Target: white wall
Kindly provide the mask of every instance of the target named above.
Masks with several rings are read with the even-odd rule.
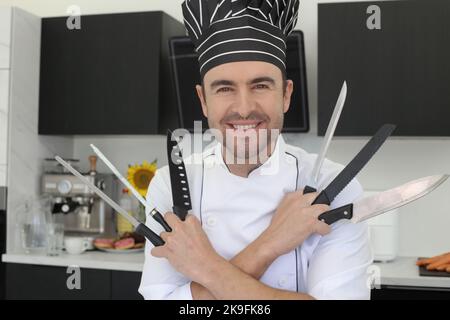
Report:
[[[412,179],[432,174],[450,172],[450,139],[444,138],[427,139],[421,138],[411,139],[393,138],[382,148],[373,160],[358,177],[366,189],[379,190],[392,187]],[[425,198],[402,209],[400,223],[401,229],[400,254],[415,256],[421,255],[426,256],[448,251],[450,247],[449,233],[450,225],[450,185],[448,181],[444,186]],[[89,143],[94,142],[124,171],[128,163],[140,162],[144,159],[152,161],[155,156],[165,163],[165,151],[164,136],[115,136],[89,137],[76,137],[74,143],[74,155],[84,159],[90,154]],[[344,2],[342,1],[331,1],[303,0],[300,5],[301,11],[300,18],[297,28],[303,30],[305,35],[309,93],[312,127],[311,133],[304,135],[288,135],[288,141],[312,152],[318,152],[321,141],[316,135],[317,109],[317,2]],[[120,0],[77,0],[76,3],[80,6],[82,13],[99,13],[148,10],[163,10],[181,20],[180,0]],[[8,4],[15,5],[41,16],[49,16],[64,15],[68,6],[74,3],[70,0],[0,0],[0,4]],[[328,155],[330,159],[346,164],[368,139],[360,138],[338,138],[333,141]]]
[[[18,233],[15,227],[18,217],[17,209],[25,199],[36,198],[40,195],[40,185],[43,159],[57,153],[71,158],[73,150],[73,139],[71,138],[38,135],[39,85],[41,19],[18,8],[13,9],[11,53],[11,86],[9,122],[8,175],[8,182],[7,251],[10,252],[17,247],[17,237]]]
[[[7,151],[8,129],[9,97],[10,60],[11,28],[11,8],[2,6],[0,6],[0,186],[6,186],[7,172]]]

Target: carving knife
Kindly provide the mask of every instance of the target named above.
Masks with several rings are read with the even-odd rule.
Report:
[[[356,202],[326,212],[319,216],[319,219],[328,224],[331,224],[342,219],[348,219],[353,223],[357,223],[371,218],[384,213],[405,205],[418,199],[429,193],[446,181],[449,175],[436,175],[415,180],[394,188],[362,199]]]

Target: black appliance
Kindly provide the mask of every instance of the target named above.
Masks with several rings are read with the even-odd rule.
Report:
[[[179,117],[181,127],[193,132],[194,121],[202,121],[202,128],[204,132],[208,127],[207,120],[204,116],[201,110],[201,106],[196,93],[195,86],[201,82],[198,61],[198,56],[195,51],[194,46],[189,37],[174,37],[169,40],[169,50],[171,59],[172,73],[176,91]],[[294,84],[294,91],[292,96],[290,108],[285,115],[283,132],[309,132],[309,120],[307,87],[303,32],[295,30],[291,33],[287,40],[287,78],[293,80]]]

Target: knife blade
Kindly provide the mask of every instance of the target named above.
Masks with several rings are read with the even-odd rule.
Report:
[[[396,126],[392,124],[384,124],[377,132],[350,162],[336,177],[317,197],[312,204],[324,204],[329,205],[336,197],[351,181],[362,169],[379,149],[394,130]]]
[[[357,223],[374,217],[405,205],[414,201],[426,195],[434,190],[447,180],[450,175],[434,175],[414,180],[399,186],[362,199],[356,202],[328,211],[319,216],[319,220],[331,224],[342,219],[348,219],[353,223]]]
[[[121,174],[117,169],[109,160],[94,144],[89,144],[93,150],[97,155],[113,173],[132,193],[141,204],[145,207],[147,206],[146,200],[139,193]],[[172,230],[171,228],[165,220],[160,212],[155,209],[150,210],[150,214],[154,220],[158,222],[167,232],[171,232]]]
[[[56,156],[55,159],[57,161],[70,172],[74,175],[94,192],[102,199],[113,208],[116,212],[120,214],[126,219],[135,227],[135,231],[146,238],[155,246],[162,246],[165,242],[154,232],[143,223],[139,221],[134,217],[129,214],[126,210],[121,207],[90,181],[76,170],[68,163],[58,156]]]
[[[328,125],[326,133],[322,144],[321,149],[315,162],[312,173],[313,183],[317,184],[320,171],[328,149],[332,139],[345,103],[347,94],[347,85],[346,81],[344,81],[333,112],[332,116]]]
[[[167,138],[167,149],[169,170],[172,193],[173,207],[173,211],[181,220],[185,220],[188,211],[192,209],[189,187],[186,171],[181,150],[177,141],[172,132],[168,129]]]

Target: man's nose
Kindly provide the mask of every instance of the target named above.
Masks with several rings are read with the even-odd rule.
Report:
[[[247,118],[251,112],[255,110],[256,106],[255,107],[255,102],[252,98],[251,93],[246,89],[242,90],[239,90],[239,92],[237,96],[235,106],[236,110],[243,118]]]

